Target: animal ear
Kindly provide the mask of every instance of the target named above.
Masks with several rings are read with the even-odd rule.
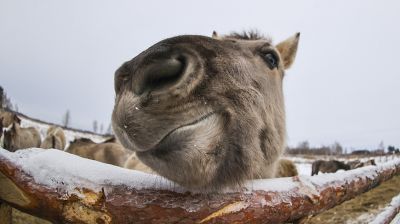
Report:
[[[216,31],[213,31],[212,36],[212,38],[216,39],[220,38],[219,37]]]
[[[21,123],[21,120],[15,113],[13,118],[14,122],[15,122],[19,124]]]
[[[295,35],[285,40],[277,45],[276,46],[276,47],[279,52],[281,56],[282,61],[284,66],[284,69],[289,69],[293,62],[294,62],[298,46],[299,39],[300,37],[300,33],[296,33]]]

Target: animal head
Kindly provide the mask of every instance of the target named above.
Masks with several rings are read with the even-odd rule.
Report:
[[[374,159],[370,159],[372,160],[369,160],[370,165],[371,165],[375,166],[376,164]]]
[[[14,122],[9,130],[5,130],[4,133],[4,141],[3,139],[4,148],[12,152],[13,152],[20,148],[18,148],[17,137],[18,139],[18,133],[20,128],[18,123]]]
[[[218,190],[227,186],[239,186],[244,180],[264,176],[266,171],[271,178],[275,173],[276,164],[284,148],[285,136],[285,115],[282,82],[286,70],[292,65],[296,54],[299,38],[297,34],[278,44],[274,44],[268,39],[256,33],[251,32],[242,34],[235,33],[225,36],[218,36],[215,32],[212,38],[203,36],[185,35],[166,39],[152,46],[121,66],[115,73],[115,87],[116,97],[112,120],[116,135],[125,148],[135,151],[139,159],[158,173],[190,189],[209,190]]]
[[[2,120],[1,122],[3,127],[10,127],[12,124],[16,122],[16,123],[21,124],[21,119],[14,113],[10,111],[6,110],[0,110],[0,117]]]

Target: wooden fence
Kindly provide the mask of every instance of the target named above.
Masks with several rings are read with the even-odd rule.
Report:
[[[298,222],[310,216],[317,214],[365,192],[396,175],[400,174],[400,160],[398,159],[375,166],[371,166],[349,171],[332,174],[263,180],[252,180],[239,189],[233,189],[218,193],[209,193],[189,192],[158,176],[132,171],[85,159],[57,150],[22,150],[12,153],[0,148],[0,199],[9,205],[30,214],[58,223],[221,223],[275,223]]]

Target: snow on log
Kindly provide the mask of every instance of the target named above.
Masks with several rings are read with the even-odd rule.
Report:
[[[290,178],[282,178],[250,181],[240,189],[231,189],[218,193],[209,193],[189,192],[173,183],[157,175],[146,174],[109,165],[86,159],[57,150],[26,149],[12,153],[0,148],[0,199],[16,208],[36,216],[58,223],[171,223],[175,222],[184,223],[228,223],[242,222],[261,223],[277,223],[295,221],[331,208],[364,192],[376,186],[395,175],[400,173],[400,159],[391,161],[375,166],[370,166],[350,171],[312,176],[301,176]]]
[[[377,216],[371,224],[386,224],[391,223],[391,222],[396,216],[396,215],[400,214],[400,194],[398,195],[392,199],[391,203]]]

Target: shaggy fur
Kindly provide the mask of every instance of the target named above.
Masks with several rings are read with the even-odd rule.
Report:
[[[47,135],[45,139],[43,141],[40,147],[44,149],[51,149],[49,148],[64,150],[66,145],[66,138],[63,129],[59,127],[53,126],[51,126],[47,131]]]
[[[312,171],[311,176],[316,175],[320,172],[325,173],[333,173],[337,172],[337,170],[341,169],[346,170],[350,170],[350,165],[344,163],[336,160],[325,161],[321,160],[316,160],[318,161],[314,161],[312,165]]]
[[[235,35],[218,38],[190,35],[173,37],[159,42],[124,64],[116,71],[115,78],[116,99],[113,114],[113,128],[119,140],[126,148],[134,151],[142,162],[161,175],[190,189],[209,191],[219,190],[228,186],[240,186],[246,179],[275,177],[279,159],[284,150],[286,133],[285,124],[285,115],[282,82],[285,69],[289,68],[294,60],[299,38],[298,34],[278,44],[280,50],[269,41],[252,34],[247,37]],[[271,66],[264,56],[267,54],[276,56],[277,67]]]
[[[70,144],[66,151],[67,152],[86,158],[118,166],[123,166],[127,158],[127,153],[123,147],[119,144],[113,143],[96,143],[89,139],[83,138],[79,139],[75,139],[72,143],[71,141]]]
[[[25,128],[21,128],[18,122],[14,122],[10,130],[4,132],[4,148],[12,152],[16,151],[16,150],[29,148],[36,147],[36,148],[40,146],[41,142],[41,138],[39,133],[35,128],[31,127]]]
[[[297,176],[298,174],[298,172],[296,166],[291,160],[285,159],[280,159],[279,162],[278,170],[276,176],[277,177],[288,177]]]
[[[238,39],[243,40],[261,40],[263,39],[269,41],[267,42],[271,42],[271,40],[270,39],[265,37],[264,35],[259,33],[259,32],[255,30],[250,30],[252,31],[244,31],[240,33],[236,32],[232,32],[231,34],[224,36],[224,38]],[[216,35],[215,33],[214,35]]]

